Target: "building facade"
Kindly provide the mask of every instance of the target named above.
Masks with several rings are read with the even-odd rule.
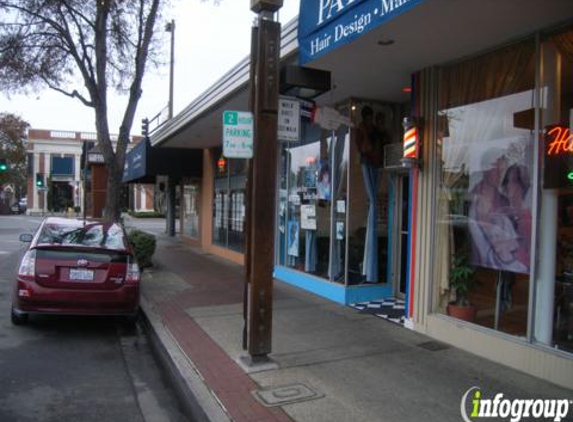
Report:
[[[28,154],[27,213],[31,215],[39,215],[50,209],[63,212],[70,208],[79,207],[83,211],[83,191],[81,182],[82,156],[82,143],[87,140],[94,142],[95,136],[89,139],[85,139],[85,134],[73,132],[32,129],[28,130]],[[51,185],[52,192],[48,193]]]
[[[332,90],[314,99],[315,110],[338,115],[341,123],[333,127],[326,119],[301,117],[299,141],[283,142],[280,148],[275,240],[275,278],[346,305],[388,299],[399,304],[388,313],[402,316],[404,326],[490,359],[570,388],[573,384],[573,268],[571,264],[571,204],[573,196],[573,160],[571,154],[573,119],[573,10],[566,0],[537,1],[523,0],[496,2],[431,0],[339,2],[301,1],[301,18],[284,26],[281,50],[282,63],[307,66],[332,72]],[[241,262],[244,235],[246,163],[221,157],[221,111],[248,108],[248,63],[240,63],[152,137],[152,144],[204,149],[204,176],[181,187],[183,225],[187,234],[206,249]],[[453,314],[451,306],[455,300],[476,305],[469,321]],[[474,283],[455,276],[467,269]],[[413,159],[403,160],[411,145],[414,149]]]
[[[27,150],[28,174],[27,185],[27,215],[42,215],[47,212],[70,213],[70,209],[75,214],[83,216],[84,202],[87,206],[88,214],[92,215],[94,200],[92,193],[101,188],[105,198],[105,175],[93,178],[91,171],[86,172],[87,182],[87,196],[84,201],[83,169],[104,161],[100,153],[89,153],[96,146],[96,133],[90,133],[34,129],[28,129]],[[143,185],[135,185],[131,194],[133,198],[133,204],[136,211],[153,211],[153,200],[148,198],[153,196],[153,186]],[[84,155],[88,151],[88,158]]]

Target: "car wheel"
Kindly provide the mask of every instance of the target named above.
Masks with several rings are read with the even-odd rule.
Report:
[[[11,320],[12,324],[17,325],[23,325],[27,323],[28,321],[28,314],[20,313],[16,313],[13,308],[11,311]]]

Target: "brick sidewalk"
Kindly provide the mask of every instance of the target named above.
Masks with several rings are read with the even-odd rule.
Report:
[[[203,379],[234,421],[241,422],[254,422],[273,421],[286,422],[291,420],[281,408],[266,408],[250,394],[259,387],[184,310],[191,307],[237,304],[242,302],[243,288],[242,267],[200,252],[190,253],[188,248],[162,244],[158,249],[155,258],[157,268],[166,268],[178,274],[188,285],[188,289],[180,288],[172,295],[157,298],[143,291],[146,298],[153,306],[181,348],[193,363]]]

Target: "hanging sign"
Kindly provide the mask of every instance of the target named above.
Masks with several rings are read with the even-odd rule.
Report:
[[[253,114],[249,112],[233,111],[224,111],[223,116],[223,155],[228,158],[253,158],[253,121],[254,123]]]
[[[298,31],[299,51],[299,63],[303,65],[343,45],[347,44],[401,14],[420,4],[426,0],[305,0],[300,2]]]
[[[342,125],[352,127],[353,125],[349,117],[343,115],[334,108],[326,107],[314,107],[311,119],[313,123],[318,124],[322,128],[328,130],[336,130]]]
[[[278,139],[282,141],[292,142],[296,142],[300,141],[300,123],[301,119],[300,106],[300,102],[295,99],[290,99],[283,97],[279,97],[278,122]]]

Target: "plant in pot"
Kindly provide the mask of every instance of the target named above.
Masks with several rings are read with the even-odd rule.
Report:
[[[473,289],[477,283],[475,279],[475,269],[469,262],[469,258],[467,253],[463,252],[455,255],[452,262],[449,275],[450,285],[455,293],[456,300],[448,304],[447,309],[448,315],[465,321],[472,322],[476,320],[477,308],[469,302],[467,296]]]

